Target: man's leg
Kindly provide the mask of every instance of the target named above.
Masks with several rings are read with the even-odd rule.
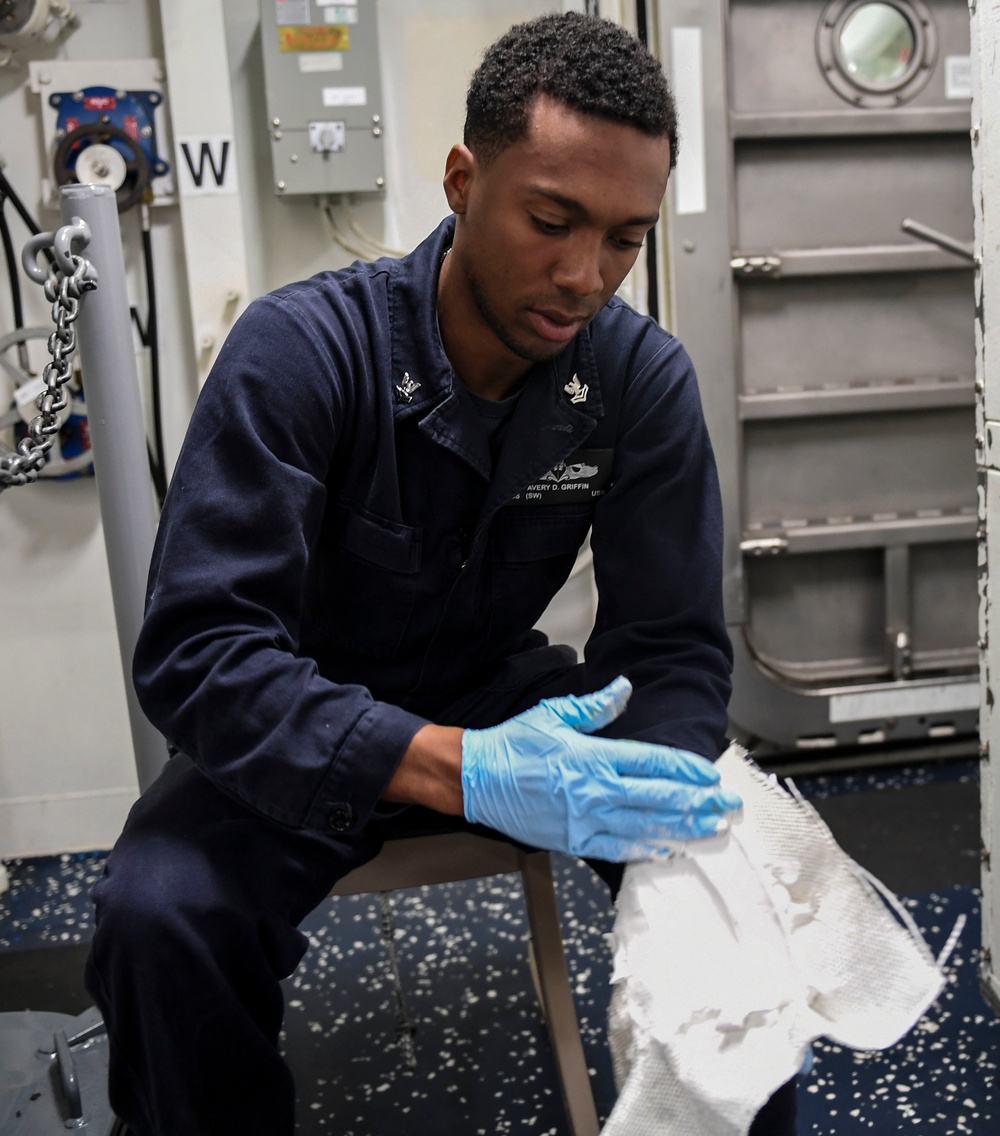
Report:
[[[361,836],[348,841],[298,832],[270,823],[221,793],[183,756],[176,756],[135,806],[94,892],[97,920],[86,983],[105,1019],[110,1037],[110,1094],[112,1107],[137,1136],[217,1136],[234,1131],[244,1136],[291,1136],[294,1126],[294,1084],[276,1048],[284,1009],[280,980],[293,972],[308,944],[296,925],[325,898],[334,882],[378,853],[383,832],[423,811],[432,824],[449,827],[452,820],[424,810],[390,810]],[[533,704],[523,690],[571,665],[576,656],[568,648],[545,648],[511,668],[500,668],[496,689],[476,691],[454,707],[457,717],[440,720],[487,726]]]
[[[86,984],[107,1022],[110,1041],[110,1096],[112,1107],[137,1136],[291,1136],[294,1128],[294,1086],[277,1047],[284,1006],[280,980],[293,972],[308,944],[296,926],[327,894],[334,881],[378,852],[374,835],[350,843],[272,826],[220,792],[182,756],[176,756],[134,808],[95,892],[97,919]]]

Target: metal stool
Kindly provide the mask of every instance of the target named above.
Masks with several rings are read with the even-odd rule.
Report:
[[[552,1045],[563,1100],[572,1136],[598,1136],[600,1129],[584,1053],[563,946],[549,853],[540,851],[527,852],[503,840],[461,831],[390,839],[376,858],[342,878],[334,888],[331,895],[354,895],[451,882],[513,872],[521,873],[530,932],[529,964]]]

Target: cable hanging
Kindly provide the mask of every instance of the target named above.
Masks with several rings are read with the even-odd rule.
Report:
[[[333,203],[329,197],[324,195],[319,202],[322,215],[329,235],[334,242],[353,256],[369,261],[383,256],[400,257],[406,255],[406,251],[385,244],[365,232],[346,205],[341,206],[346,217],[347,225],[353,237],[347,233],[338,221]]]

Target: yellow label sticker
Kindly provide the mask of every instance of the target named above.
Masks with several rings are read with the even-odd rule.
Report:
[[[349,27],[345,25],[310,25],[282,27],[278,27],[279,44],[281,52],[326,51],[345,51],[350,49]]]

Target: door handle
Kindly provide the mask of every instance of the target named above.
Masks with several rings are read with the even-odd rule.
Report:
[[[981,266],[981,258],[976,255],[972,245],[949,236],[910,218],[905,218],[902,222],[901,227],[904,232],[928,242],[971,262],[977,266]]]

